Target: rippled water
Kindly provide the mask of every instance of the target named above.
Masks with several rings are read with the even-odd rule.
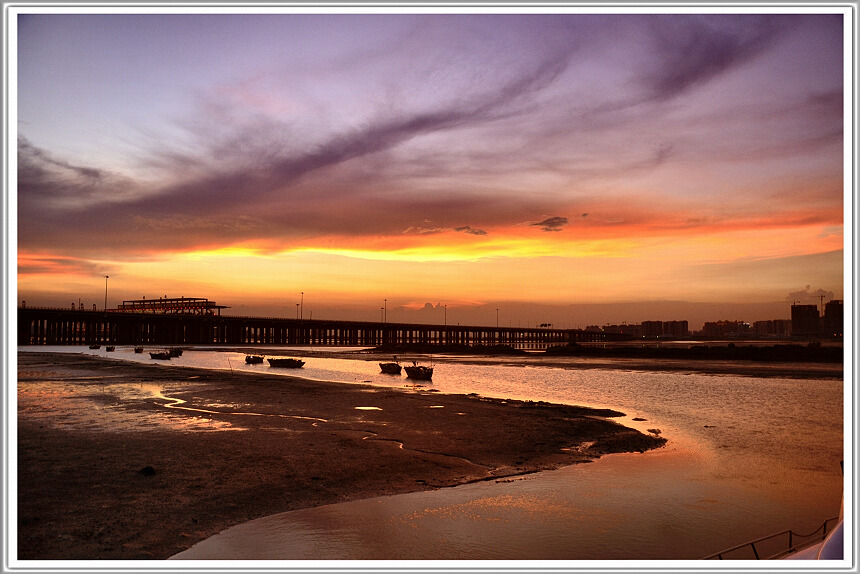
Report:
[[[533,475],[518,480],[477,484],[430,492],[380,498],[291,512],[241,525],[205,541],[176,557],[187,559],[469,559],[508,560],[684,559],[699,558],[753,538],[792,528],[799,532],[810,531],[839,512],[844,480],[839,465],[843,457],[843,382],[839,380],[766,378],[690,373],[577,368],[576,359],[561,367],[542,366],[538,360],[527,366],[438,362],[430,388],[446,393],[476,393],[486,396],[539,400],[613,408],[626,413],[618,422],[642,430],[658,428],[669,441],[666,448],[644,454],[606,456],[596,462]],[[243,352],[187,351],[171,365],[271,372],[317,379],[401,387],[411,384],[406,378],[380,374],[377,362],[308,356],[303,370],[278,370],[265,365],[245,365]],[[71,347],[38,349],[94,353],[117,359],[155,362],[122,346],[113,353]]]

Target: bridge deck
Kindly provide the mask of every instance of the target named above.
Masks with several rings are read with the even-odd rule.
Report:
[[[18,308],[18,345],[76,345],[91,344],[166,345],[189,344],[257,344],[336,346],[373,346],[418,343],[432,345],[507,345],[517,348],[538,348],[575,342],[606,340],[606,334],[587,331],[543,328],[499,327],[368,322],[180,314],[124,313],[58,309]]]

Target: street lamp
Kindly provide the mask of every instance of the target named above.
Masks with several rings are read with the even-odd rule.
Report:
[[[447,326],[447,304],[445,304],[444,307],[444,325]]]
[[[296,303],[296,317],[298,320],[299,316],[300,308],[300,303]]]
[[[384,307],[381,307],[380,310],[380,316],[381,322],[385,323],[384,322]]]
[[[499,310],[500,309],[496,308],[496,328],[500,327],[499,326]]]
[[[301,312],[300,316],[303,321],[303,292],[301,292]]]
[[[106,312],[107,308],[107,303],[108,283],[108,278],[110,277],[106,275],[105,278],[106,279],[105,284],[105,296],[104,309]]]
[[[387,299],[384,299],[384,315],[383,322],[387,323]]]

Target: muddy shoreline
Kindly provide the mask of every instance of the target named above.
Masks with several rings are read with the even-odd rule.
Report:
[[[350,500],[452,486],[480,480],[495,480],[587,461],[613,452],[641,452],[662,446],[666,440],[627,428],[611,420],[622,413],[571,406],[434,393],[422,388],[391,389],[352,384],[313,382],[291,377],[131,363],[75,354],[21,352],[18,356],[18,558],[24,560],[165,559],[230,526],[274,513]]]

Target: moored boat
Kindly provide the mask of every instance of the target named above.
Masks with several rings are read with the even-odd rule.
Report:
[[[433,373],[433,367],[413,364],[414,365],[404,367],[407,377],[409,378],[421,380],[431,380]]]
[[[101,346],[97,344],[94,344],[89,346],[90,349],[100,349]]]
[[[167,350],[171,357],[179,357],[182,355],[183,351],[182,349],[173,347]]]
[[[172,356],[169,351],[159,351],[157,352],[151,352],[149,353],[152,359],[169,360]]]
[[[106,346],[105,349],[107,352],[111,352],[115,351],[115,346],[111,345],[112,346]]]
[[[268,361],[271,367],[297,368],[301,368],[305,363],[305,362],[299,359],[289,358],[269,358]]]
[[[264,357],[259,355],[246,355],[245,360],[246,363],[251,364],[255,364],[262,363],[264,359]]]
[[[395,362],[388,362],[386,363],[379,363],[380,368],[382,373],[389,374],[400,375],[402,368],[400,364]]]
[[[135,347],[134,350],[135,353],[143,353],[144,349],[144,347],[140,346],[139,347]]]

